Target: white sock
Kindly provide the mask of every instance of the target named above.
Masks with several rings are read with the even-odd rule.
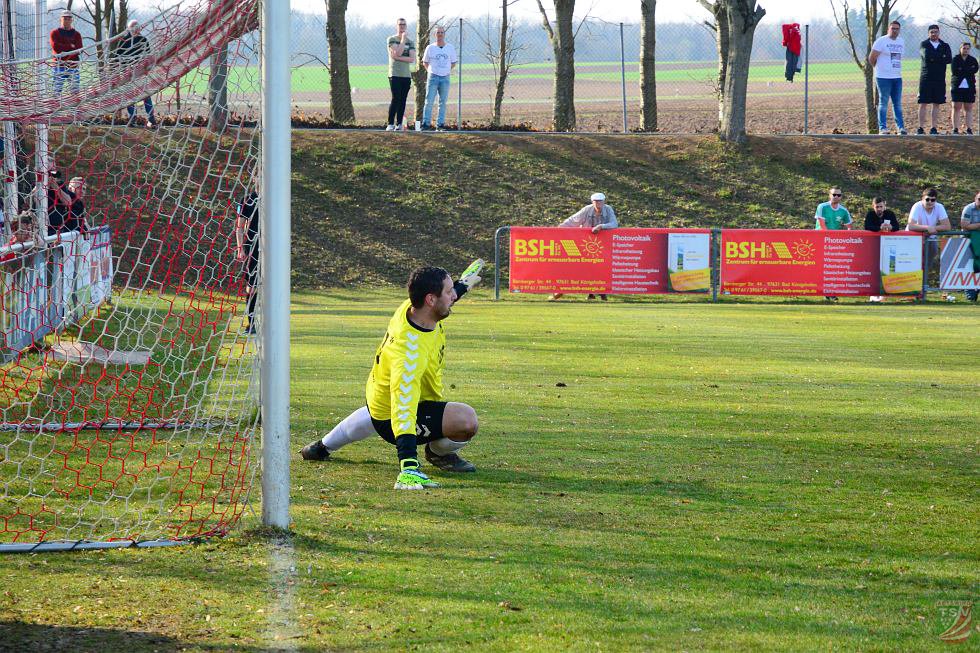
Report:
[[[468,441],[458,442],[445,437],[431,442],[428,445],[431,451],[438,456],[444,456],[458,451],[464,447],[469,443]]]
[[[331,453],[348,444],[366,439],[376,435],[367,406],[360,408],[345,418],[330,431],[321,441]]]

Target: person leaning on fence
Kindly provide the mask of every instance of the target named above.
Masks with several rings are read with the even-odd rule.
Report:
[[[83,48],[82,36],[73,26],[74,15],[69,11],[64,11],[60,18],[60,26],[50,32],[50,43],[54,59],[54,73],[53,77],[55,94],[60,95],[66,82],[76,94],[80,88],[80,53],[74,52]]]
[[[594,235],[604,230],[617,228],[619,224],[615,212],[612,207],[605,203],[606,198],[604,194],[598,192],[591,195],[591,203],[587,205],[563,221],[559,226],[565,228],[589,228]],[[549,297],[549,301],[554,301],[562,297],[564,293],[556,292]],[[598,295],[602,301],[606,301],[608,297],[604,294]],[[595,299],[595,294],[589,294],[588,299]]]
[[[435,27],[436,43],[427,46],[422,58],[423,65],[428,72],[426,98],[423,111],[422,129],[431,129],[431,115],[434,107],[436,93],[439,97],[439,109],[436,130],[441,131],[444,127],[450,83],[450,76],[458,61],[457,54],[453,45],[445,41],[445,29],[441,26]]]
[[[898,134],[907,134],[905,127],[902,106],[902,59],[904,52],[904,42],[900,37],[901,24],[897,21],[889,23],[888,34],[881,36],[874,42],[868,61],[873,68],[879,96],[878,109],[878,129],[880,134],[887,133],[887,120],[888,104],[890,99]]]
[[[874,197],[872,204],[872,208],[867,211],[864,222],[864,230],[874,232],[894,232],[900,229],[897,217],[894,212],[887,208],[886,200],[881,197]],[[885,299],[881,296],[872,296],[868,298],[870,302],[881,302]]]
[[[76,231],[82,235],[87,234],[88,230],[86,219],[86,213],[84,200],[85,194],[85,179],[82,177],[74,177],[69,181],[67,190],[72,199],[71,203],[68,205],[63,227],[63,232],[69,232]]]
[[[977,83],[977,74],[980,69],[980,64],[977,59],[970,54],[971,48],[971,43],[963,42],[957,55],[952,59],[951,70],[952,130],[954,134],[960,133],[958,127],[958,120],[960,112],[964,112],[964,119],[962,123],[966,134],[973,135],[974,106],[976,101]]]
[[[951,224],[947,213],[943,205],[938,201],[936,188],[928,188],[923,191],[922,199],[914,204],[910,210],[906,230],[912,232],[918,232],[926,234],[926,258],[925,265],[927,269],[938,254],[938,239],[934,236],[940,231],[947,231],[951,230]]]
[[[920,43],[920,70],[919,89],[917,101],[919,106],[917,134],[925,134],[924,128],[928,106],[932,106],[930,134],[938,134],[938,123],[940,106],[946,103],[946,69],[952,61],[952,55],[950,46],[939,38],[940,30],[938,25],[933,24],[928,27],[929,38]]]
[[[961,214],[960,229],[967,232],[973,257],[973,272],[980,274],[980,191],[978,191],[975,196],[973,201],[964,207]],[[978,289],[966,290],[966,296],[969,301],[977,302],[978,298]]]
[[[388,37],[387,42],[389,61],[389,82],[392,98],[389,107],[386,131],[405,131],[404,116],[407,99],[411,84],[411,66],[415,63],[416,53],[415,43],[407,35],[407,20],[399,17],[396,24],[396,35]]]
[[[132,20],[128,22],[126,34],[119,42],[114,52],[114,58],[121,68],[125,68],[135,64],[149,55],[150,47],[148,39],[141,34],[141,27],[138,21]],[[151,96],[147,96],[142,100],[147,117],[147,128],[153,129],[157,124],[154,112],[154,107]],[[128,125],[134,125],[136,111],[135,104],[131,104],[126,107],[128,116]]]
[[[842,205],[842,189],[833,186],[829,191],[829,200],[818,205],[814,217],[815,223],[814,228],[818,230],[833,230],[852,229],[853,219],[847,208]],[[838,301],[838,296],[825,296],[829,301]]]
[[[63,184],[60,171],[54,170],[48,175],[48,222],[47,231],[49,236],[59,235],[67,231],[66,224],[71,212],[71,207],[75,200],[75,196],[68,184]]]

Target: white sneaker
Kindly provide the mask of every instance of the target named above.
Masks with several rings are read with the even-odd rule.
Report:
[[[385,131],[396,131],[396,126],[392,124],[390,124],[386,126]]]

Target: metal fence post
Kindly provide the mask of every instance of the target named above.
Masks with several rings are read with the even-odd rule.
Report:
[[[628,133],[627,106],[626,91],[625,68],[624,28],[624,23],[621,22],[619,26],[620,28],[621,52],[621,69],[622,91],[622,103],[623,125],[623,133]]]
[[[501,267],[500,262],[500,239],[502,232],[507,231],[509,234],[510,226],[502,226],[495,231],[494,238],[494,299],[495,301],[499,300],[500,294],[500,271]]]
[[[809,24],[805,24],[805,40],[804,63],[805,76],[804,87],[804,123],[803,134],[808,135],[808,126],[809,106],[808,101],[809,79]]]
[[[712,302],[717,302],[720,283],[720,261],[721,239],[721,229],[717,228],[712,228],[711,245],[710,249],[711,255],[710,259]]]
[[[458,76],[457,83],[458,87],[457,104],[457,130],[462,130],[462,95],[463,73],[463,18],[459,18],[459,39],[458,37],[459,50],[457,54],[458,60]]]

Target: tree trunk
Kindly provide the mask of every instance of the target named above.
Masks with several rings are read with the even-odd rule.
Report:
[[[746,114],[747,84],[755,29],[765,14],[765,10],[756,6],[755,0],[725,0],[729,37],[728,60],[724,90],[723,109],[719,135],[723,141],[739,144],[746,142],[745,122]]]
[[[658,127],[656,82],[656,29],[655,24],[656,0],[641,0],[641,12],[642,16],[641,29],[640,76],[642,126],[642,130],[650,132],[656,131]]]
[[[491,127],[496,128],[500,127],[502,105],[509,68],[508,62],[510,42],[508,36],[508,10],[509,0],[502,0],[502,8],[500,32],[498,69],[491,122]]]
[[[210,65],[209,90],[209,127],[213,132],[220,133],[226,128],[228,120],[228,49],[227,44],[212,55]]]
[[[412,75],[415,88],[415,120],[421,122],[427,89],[427,72],[422,64],[422,57],[430,41],[430,25],[429,20],[430,0],[417,0],[419,12],[417,31],[417,51],[418,63],[417,70]]]
[[[327,11],[326,34],[328,45],[328,64],[330,80],[330,116],[333,121],[343,124],[352,123],[355,119],[349,75],[346,23],[346,13],[348,0],[327,0]]]
[[[553,127],[554,131],[574,131],[576,127],[576,117],[574,101],[574,41],[573,16],[575,0],[554,0],[556,15],[556,27],[552,43],[555,56],[554,100]]]
[[[878,134],[877,104],[877,91],[874,79],[874,71],[873,67],[869,65],[865,65],[863,71],[865,87],[866,123],[866,127],[869,134]]]

